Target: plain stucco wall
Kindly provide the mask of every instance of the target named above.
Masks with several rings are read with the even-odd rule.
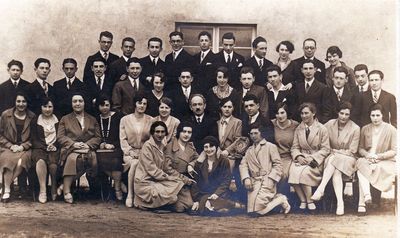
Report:
[[[52,71],[49,77],[51,82],[62,77],[61,64],[63,58],[72,57],[78,60],[80,69],[77,74],[81,78],[86,57],[98,50],[98,35],[100,31],[108,30],[114,33],[114,42],[111,51],[120,55],[120,46],[122,38],[126,36],[133,36],[137,43],[134,55],[141,57],[146,55],[147,39],[152,36],[160,36],[164,42],[163,58],[169,51],[168,34],[174,29],[176,21],[185,22],[228,23],[248,23],[257,24],[257,34],[267,38],[269,47],[268,58],[274,62],[277,58],[275,47],[280,40],[292,40],[296,49],[292,55],[293,59],[302,55],[302,41],[309,36],[317,40],[317,58],[324,60],[327,47],[337,45],[343,50],[343,61],[352,67],[359,63],[365,63],[372,69],[381,69],[385,74],[385,83],[384,88],[394,93],[396,88],[396,20],[397,6],[395,0],[337,0],[333,1],[291,0],[272,1],[268,0],[247,1],[241,0],[169,0],[120,0],[116,1],[96,0],[79,1],[75,0],[64,1],[44,0],[22,0],[16,1],[0,0],[1,13],[0,18],[1,29],[0,40],[0,51],[3,55],[0,59],[0,83],[7,79],[6,64],[12,59],[22,60],[25,67],[23,78],[32,81],[34,77],[33,62],[38,57],[48,57],[52,63]]]

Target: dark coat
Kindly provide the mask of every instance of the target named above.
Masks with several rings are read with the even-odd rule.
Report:
[[[326,84],[326,69],[325,64],[321,61],[314,57],[313,62],[315,63],[316,69],[317,71],[315,75],[315,79],[321,83]],[[296,83],[300,83],[304,82],[304,76],[302,72],[301,71],[302,66],[306,59],[303,55],[302,57],[298,58],[295,61],[294,59],[295,67],[295,81]]]
[[[334,119],[338,117],[339,107],[341,102],[347,101],[348,102],[353,103],[353,96],[351,91],[348,87],[344,87],[342,95],[340,101],[338,100],[337,95],[333,87],[329,87],[331,88],[326,88],[326,90],[325,95],[323,99],[322,106],[321,118],[320,122],[324,124],[325,123],[332,119]],[[357,106],[356,104],[355,107]]]
[[[189,116],[192,112],[189,106],[189,102],[187,101],[182,89],[180,85],[173,90],[168,92],[167,93],[167,97],[168,97],[173,101],[174,109],[171,114],[175,117],[177,118],[181,121]],[[193,94],[197,94],[202,93],[198,89],[193,86],[192,85],[189,99]]]
[[[248,66],[252,68],[253,68],[255,76],[255,80],[254,84],[264,87],[268,81],[267,78],[267,74],[266,69],[273,64],[272,62],[265,58],[263,58],[263,62],[262,69],[260,69],[259,64],[255,56],[254,56],[249,59],[245,61],[244,66]]]
[[[153,64],[149,55],[140,59],[140,63],[142,68],[141,75],[142,78],[145,79],[148,77],[151,77],[154,73],[159,72],[161,72],[165,74],[166,69],[166,65],[164,61],[160,59],[159,57],[156,65]],[[152,89],[152,85],[146,80],[144,80],[146,88],[151,89]]]
[[[80,79],[76,78],[74,80],[70,89],[67,88],[67,82],[66,77],[55,82],[53,87],[54,95],[54,112],[56,116],[60,119],[65,115],[71,113],[72,111],[72,105],[71,98],[73,93],[76,92],[84,93],[85,89],[84,84]]]
[[[206,93],[211,87],[216,85],[216,76],[215,72],[217,68],[215,63],[216,59],[216,55],[210,50],[203,60],[204,61],[200,62],[201,58],[201,52],[198,53],[193,56],[195,64],[195,70],[194,75],[195,73],[194,85],[196,85],[202,93]]]
[[[307,93],[305,91],[305,84],[304,82],[300,83],[297,83],[295,87],[296,97],[297,107],[303,103],[306,102],[314,103],[317,109],[317,118],[321,120],[323,98],[325,93],[326,87],[326,85],[314,79],[314,81]],[[295,114],[295,120],[300,121],[300,116],[298,112],[296,116]]]
[[[203,149],[202,140],[207,136],[213,136],[217,138],[218,132],[217,133],[216,121],[206,114],[205,114],[201,123],[198,123],[193,113],[188,117],[186,118],[182,121],[187,121],[193,124],[193,127],[192,140],[197,152],[200,154]]]
[[[47,83],[48,87],[48,92],[46,96],[46,94],[40,83],[36,80],[35,81],[25,87],[25,91],[27,96],[28,104],[28,109],[35,113],[38,116],[41,112],[41,102],[43,98],[48,97],[54,100],[53,96],[54,96],[53,88],[54,87]]]
[[[1,84],[0,85],[0,113],[1,113],[7,109],[11,108],[15,106],[15,99],[17,92],[22,91],[24,91],[25,87],[30,83],[26,81],[22,79],[21,78],[16,88],[15,87],[12,82],[11,79],[9,79]]]
[[[272,119],[276,118],[276,114],[277,108],[278,103],[284,102],[288,107],[289,111],[286,113],[288,113],[290,117],[296,114],[297,107],[296,109],[297,105],[295,101],[295,92],[293,88],[289,90],[279,91],[276,101],[274,97],[274,93],[272,91],[268,91],[267,93],[268,97],[268,101],[269,107],[268,106],[269,112],[269,118]]]
[[[193,73],[195,68],[195,64],[193,58],[193,56],[183,49],[182,50],[178,55],[174,62],[173,58],[173,54],[171,53],[166,56],[165,61],[165,74],[167,78],[166,84],[165,86],[166,90],[171,90],[176,87],[179,86],[179,81],[178,79],[180,75],[181,70],[185,68],[191,69]]]
[[[88,57],[86,62],[85,64],[83,77],[84,79],[86,78],[93,73],[91,69],[93,62],[96,58],[103,58],[103,57],[100,52],[101,51],[99,51],[94,54]],[[106,61],[106,65],[107,67],[113,62],[119,59],[119,56],[114,54],[110,52],[108,52],[108,57]],[[109,69],[110,68],[107,68],[107,72]]]
[[[233,52],[233,56],[230,63],[226,63],[224,55],[223,50],[216,54],[216,61],[217,67],[220,66],[224,66],[228,68],[229,76],[229,84],[233,87],[238,90],[241,88],[240,77],[240,71],[243,66],[245,60],[243,56],[235,52]]]

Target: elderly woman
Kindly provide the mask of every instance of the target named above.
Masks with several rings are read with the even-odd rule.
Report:
[[[223,66],[217,68],[216,73],[216,79],[217,85],[209,89],[205,96],[207,104],[207,110],[212,118],[216,120],[220,119],[219,110],[219,106],[222,99],[229,97],[231,98],[233,105],[235,109],[235,116],[238,117],[238,115],[240,104],[240,97],[237,91],[229,85],[229,73],[227,68]]]
[[[58,118],[53,114],[54,106],[53,101],[49,98],[44,98],[41,103],[41,114],[33,119],[31,123],[32,160],[32,162],[36,164],[36,172],[40,186],[40,190],[38,200],[41,203],[46,203],[47,199],[46,185],[48,173],[48,171],[51,177],[51,198],[54,202],[57,196],[57,171],[59,159],[59,152],[57,140]]]
[[[4,178],[4,189],[2,197],[2,202],[8,202],[10,199],[10,187],[15,178],[19,176],[24,168],[27,172],[31,165],[31,153],[30,130],[30,123],[34,116],[34,113],[28,110],[26,96],[20,92],[16,94],[15,103],[15,107],[6,110],[1,114],[0,129],[0,174],[2,171]]]
[[[159,112],[158,116],[154,118],[157,121],[163,121],[167,126],[169,132],[167,136],[165,137],[167,143],[171,141],[172,138],[176,136],[177,130],[177,128],[180,123],[179,119],[175,118],[176,117],[171,116],[171,111],[173,107],[173,103],[171,99],[166,97],[164,97],[160,99],[160,103],[158,108]]]
[[[278,185],[278,191],[289,197],[290,193],[290,189],[287,182],[289,175],[289,170],[292,163],[291,149],[293,142],[295,130],[299,124],[298,122],[289,118],[289,111],[288,106],[284,103],[278,103],[276,113],[275,111],[276,119],[271,120],[274,127],[275,140],[281,159],[282,163],[283,173],[282,177]]]
[[[148,105],[145,113],[153,117],[159,115],[159,109],[160,101],[165,95],[164,91],[165,81],[165,77],[163,73],[159,72],[152,75],[151,80],[151,84],[154,88],[148,93],[147,97],[148,101]]]
[[[278,44],[276,48],[276,52],[278,52],[279,56],[278,60],[275,64],[279,66],[281,68],[282,74],[282,82],[285,86],[285,89],[289,90],[290,89],[294,86],[295,78],[295,63],[291,61],[290,54],[292,54],[294,50],[294,46],[292,42],[285,40],[287,41],[282,41]]]
[[[57,133],[57,142],[61,145],[60,156],[60,165],[63,166],[63,181],[64,201],[67,203],[73,203],[73,198],[71,192],[71,186],[74,180],[80,178],[86,171],[87,177],[95,178],[97,174],[97,161],[95,152],[101,142],[100,130],[96,119],[84,111],[85,104],[83,95],[79,93],[74,93],[72,96],[72,106],[73,112],[64,116],[60,121]]]
[[[333,84],[333,78],[334,70],[336,67],[343,66],[348,72],[348,82],[347,84],[349,88],[352,88],[356,86],[355,79],[355,75],[353,69],[347,66],[344,62],[339,60],[342,58],[342,52],[339,47],[335,46],[332,46],[327,49],[326,58],[325,60],[329,62],[330,66],[326,69],[326,83],[329,88],[332,88]]]
[[[231,178],[231,174],[229,166],[229,161],[225,158],[221,157],[217,151],[219,144],[217,138],[210,136],[206,136],[203,141],[204,150],[196,161],[194,168],[196,172],[194,176],[196,183],[192,185],[191,193],[194,201],[192,208],[193,211],[197,211],[201,214],[209,214],[215,212],[227,212],[233,208],[245,209],[244,205],[233,201],[229,199],[228,194],[229,186]]]
[[[375,104],[370,109],[370,113],[371,123],[363,127],[361,131],[360,142],[358,151],[361,157],[357,161],[356,166],[358,170],[359,188],[359,203],[358,212],[364,214],[366,213],[365,203],[371,203],[370,184],[379,191],[385,192],[391,190],[396,173],[396,160],[395,158],[397,150],[396,137],[396,129],[388,123],[383,122],[383,114],[384,108],[379,104]]]
[[[96,101],[97,107],[100,113],[97,119],[100,126],[101,139],[101,143],[98,150],[96,154],[97,156],[99,169],[109,176],[114,180],[114,186],[116,198],[117,200],[122,201],[121,181],[122,167],[122,151],[120,146],[119,135],[119,128],[121,119],[123,115],[122,113],[118,112],[111,111],[111,99],[107,96],[104,95],[97,98]]]
[[[331,150],[330,156],[325,161],[325,167],[321,183],[316,190],[311,198],[313,201],[320,200],[324,193],[325,188],[331,177],[337,201],[337,206],[336,215],[344,215],[343,186],[342,175],[349,177],[351,177],[355,171],[356,157],[360,136],[360,128],[354,122],[350,120],[350,117],[352,106],[349,102],[342,102],[339,107],[338,118],[329,121],[324,125],[328,131]]]
[[[128,194],[125,203],[127,207],[133,207],[133,186],[136,168],[138,161],[140,151],[143,145],[150,137],[150,127],[154,120],[153,118],[145,113],[147,106],[147,100],[146,96],[142,93],[138,93],[133,99],[134,112],[125,116],[121,119],[120,126],[120,143],[123,154],[124,170],[125,172],[129,168],[128,177]]]
[[[151,136],[149,140],[145,142],[140,153],[139,160],[135,174],[134,187],[135,195],[134,202],[135,206],[141,209],[149,209],[159,208],[168,205],[174,205],[180,202],[181,199],[180,192],[184,184],[189,185],[194,181],[183,175],[171,167],[171,162],[169,158],[164,156],[164,138],[168,133],[167,127],[163,121],[156,121],[151,125],[150,132]],[[183,212],[185,207],[178,206],[174,206],[175,210],[179,212]],[[191,200],[187,207],[188,208],[192,205]]]
[[[302,121],[300,125],[295,130],[293,143],[291,149],[291,153],[293,161],[290,167],[288,182],[293,186],[300,201],[300,209],[303,210],[307,208],[311,211],[315,211],[316,207],[311,198],[312,192],[312,187],[318,186],[321,180],[323,171],[325,158],[329,155],[330,150],[328,130],[314,118],[317,112],[314,104],[310,103],[304,103],[300,105],[299,109]]]

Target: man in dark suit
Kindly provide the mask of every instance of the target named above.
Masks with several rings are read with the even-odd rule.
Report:
[[[139,91],[141,92],[145,90],[144,85],[140,81],[140,77],[142,69],[140,61],[137,57],[134,57],[129,59],[126,65],[127,69],[128,75],[127,79],[120,81],[116,83],[112,93],[113,110],[120,111],[126,115],[134,112],[133,105],[133,99]]]
[[[178,80],[181,70],[185,68],[189,69],[193,72],[195,65],[193,58],[193,56],[183,49],[184,42],[183,33],[175,31],[169,34],[170,42],[172,48],[172,52],[166,56],[165,61],[165,74],[167,78],[166,85],[166,90],[170,90],[175,88],[175,87],[179,86],[179,80]]]
[[[333,86],[326,89],[325,95],[323,99],[322,110],[322,117],[320,121],[321,123],[325,123],[332,119],[336,119],[338,117],[339,107],[341,102],[351,102],[354,106],[353,95],[349,87],[345,87],[348,81],[348,77],[349,73],[345,67],[339,66],[334,69],[333,78]]]
[[[126,68],[127,60],[131,58],[133,53],[135,50],[135,40],[130,37],[126,37],[122,40],[122,44],[121,49],[123,54],[122,55],[119,59],[111,63],[108,68],[109,68],[110,76],[114,81],[114,84],[120,80],[122,80],[126,79],[126,75],[127,73]]]
[[[92,70],[93,62],[94,59],[102,58],[105,59],[106,65],[107,66],[108,66],[113,62],[119,59],[120,58],[116,55],[110,52],[109,51],[112,45],[113,41],[113,37],[112,33],[107,31],[104,31],[100,33],[99,40],[100,50],[96,53],[95,54],[88,57],[85,65],[83,79],[87,78],[88,76],[92,74]]]
[[[326,84],[326,71],[325,64],[314,56],[317,48],[316,47],[316,42],[313,38],[309,38],[304,40],[303,45],[304,56],[301,57],[294,60],[295,66],[295,83],[299,83],[304,82],[304,75],[302,72],[303,63],[307,60],[311,60],[313,61],[316,73],[315,74],[315,79],[320,82],[324,84]]]
[[[169,91],[167,95],[173,102],[174,107],[172,111],[173,116],[177,117],[178,119],[182,121],[189,116],[191,112],[189,104],[189,100],[193,94],[197,94],[201,92],[192,85],[193,79],[192,73],[190,69],[182,69],[179,78],[180,86],[174,88],[173,90]]]
[[[203,150],[202,141],[206,136],[212,136],[217,137],[217,132],[216,121],[214,120],[205,113],[206,104],[206,100],[202,94],[193,94],[190,98],[190,109],[192,113],[184,120],[193,123],[193,129],[192,140],[197,152],[200,154]]]
[[[308,59],[303,62],[302,69],[301,69],[304,76],[304,82],[298,83],[296,84],[295,88],[297,107],[305,102],[309,102],[315,104],[317,111],[317,118],[321,121],[321,116],[322,104],[325,91],[326,85],[316,80],[315,75],[317,71],[315,64],[313,60]],[[299,113],[296,112],[295,119],[299,121],[301,120]]]
[[[285,103],[288,107],[288,118],[295,114],[296,108],[295,109],[294,93],[294,89],[286,89],[282,82],[282,72],[280,67],[276,65],[272,65],[266,69],[267,76],[268,82],[272,87],[267,93],[268,97],[269,108],[269,118],[271,119],[276,118],[276,114],[278,109],[277,107],[278,103]]]
[[[151,81],[152,77],[155,73],[160,72],[165,73],[165,62],[159,57],[160,53],[162,50],[162,45],[163,43],[161,39],[157,37],[153,37],[148,40],[148,47],[149,55],[140,59],[140,63],[142,67],[141,77],[146,80],[142,81],[145,86],[148,90],[152,89]]]
[[[258,99],[255,95],[251,94],[247,94],[243,99],[243,105],[246,113],[242,115],[242,135],[250,138],[249,135],[252,126],[256,125],[263,128],[261,132],[262,136],[268,141],[275,144],[274,133],[274,129],[272,124],[270,120],[262,115],[260,111],[260,105]]]
[[[215,73],[216,67],[215,63],[216,55],[212,52],[211,48],[212,44],[212,37],[210,33],[206,31],[199,32],[198,38],[200,47],[200,52],[194,55],[194,59],[196,66],[195,71],[195,75],[194,83],[201,91],[204,95],[211,87],[216,85],[216,77]]]
[[[100,57],[101,58],[94,59],[92,65],[91,70],[92,68],[92,73],[88,75],[83,80],[86,99],[85,97],[85,105],[87,112],[96,117],[98,113],[98,108],[96,108],[96,98],[102,94],[107,96],[111,97],[113,81],[109,75],[106,71],[107,68],[105,59]]]
[[[239,109],[239,117],[242,117],[243,114],[245,114],[245,110],[243,106],[243,101],[242,99],[248,94],[252,94],[256,96],[258,100],[261,114],[265,117],[268,118],[269,114],[268,101],[268,97],[265,88],[254,84],[255,79],[253,70],[251,67],[245,66],[240,71],[240,81],[242,86],[241,87],[238,92],[239,93],[239,97],[241,100],[241,106]]]
[[[354,71],[356,86],[350,89],[353,95],[353,103],[352,101],[353,108],[351,114],[351,119],[358,125],[360,125],[360,116],[359,116],[361,108],[360,107],[363,93],[369,91],[370,89],[368,82],[368,67],[364,64],[359,64],[355,66]]]
[[[222,37],[222,44],[223,50],[218,53],[216,58],[216,62],[217,66],[223,66],[227,67],[229,71],[230,81],[231,86],[240,91],[241,86],[240,79],[240,71],[243,66],[244,62],[244,57],[238,53],[234,52],[235,42],[235,35],[231,32],[227,32]]]
[[[359,126],[362,127],[366,125],[371,122],[370,118],[370,114],[369,110],[371,106],[377,103],[383,106],[385,110],[383,113],[383,121],[389,123],[395,127],[397,127],[397,109],[396,100],[395,96],[388,92],[382,89],[382,85],[384,77],[384,73],[379,70],[373,70],[368,74],[369,84],[371,89],[368,91],[363,93],[361,97],[361,102],[359,114]]]
[[[8,63],[7,68],[8,66],[7,70],[10,76],[10,77],[7,81],[3,82],[0,86],[0,113],[1,113],[5,110],[15,106],[15,103],[16,93],[20,91],[23,91],[24,89],[29,83],[21,78],[21,77],[23,70],[23,66],[22,62],[16,60],[12,60]]]
[[[41,112],[41,102],[43,98],[48,97],[53,99],[53,88],[47,81],[48,76],[51,71],[51,64],[49,60],[44,58],[38,58],[34,63],[34,70],[36,74],[36,80],[31,83],[25,87],[25,91],[27,96],[28,102],[28,109],[35,113],[38,116]]]
[[[252,43],[253,50],[255,55],[246,61],[245,61],[244,65],[252,67],[255,75],[255,80],[254,84],[265,87],[267,83],[266,69],[273,64],[272,62],[265,58],[267,51],[267,43],[266,39],[260,36],[256,38],[255,38],[253,42]]]
[[[65,77],[55,82],[53,87],[54,95],[54,112],[56,116],[60,119],[64,116],[72,112],[72,105],[71,100],[73,92],[79,92],[84,93],[84,85],[82,81],[76,77],[76,73],[78,68],[76,60],[72,58],[66,58],[62,62],[64,74],[65,72]]]

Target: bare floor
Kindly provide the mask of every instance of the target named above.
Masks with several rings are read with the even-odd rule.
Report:
[[[348,211],[345,216],[338,217],[333,214],[306,215],[302,214],[290,214],[286,216],[279,214],[256,218],[251,218],[246,215],[241,215],[226,217],[207,217],[191,216],[184,214],[159,214],[147,211],[141,211],[134,208],[129,209],[120,204],[109,202],[77,201],[74,205],[66,204],[62,201],[50,202],[43,204],[28,201],[14,200],[9,203],[0,203],[0,237],[7,237],[177,237],[181,238],[186,237],[377,237],[381,238],[396,237],[396,217],[393,211],[393,200],[384,200],[383,207],[380,211],[371,211],[368,216],[360,217]]]

